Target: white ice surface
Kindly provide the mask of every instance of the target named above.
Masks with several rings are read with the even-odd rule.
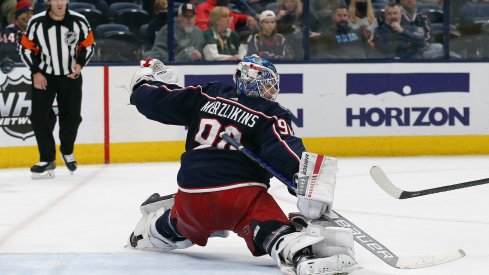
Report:
[[[213,238],[205,248],[196,246],[166,254],[125,249],[126,240],[139,218],[139,206],[151,193],[170,194],[177,190],[175,180],[179,163],[147,163],[114,165],[81,165],[73,177],[61,165],[56,170],[56,179],[32,181],[28,169],[0,169],[0,274],[229,274],[281,274],[269,256],[252,257],[243,240],[232,233],[228,239]],[[395,200],[383,192],[368,175],[371,166],[380,165],[391,179],[401,188],[409,190],[422,189],[489,177],[489,156],[464,157],[357,158],[340,159],[334,208],[400,257],[439,254],[461,248],[468,254],[464,258],[439,266],[415,270],[398,270],[387,265],[356,243],[357,261],[364,268],[352,273],[356,275],[419,274],[489,274],[489,184],[406,200]],[[295,200],[278,181],[273,181],[270,190],[285,212],[296,211]]]

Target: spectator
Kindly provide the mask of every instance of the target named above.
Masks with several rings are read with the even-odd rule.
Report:
[[[278,0],[278,9],[276,13],[277,28],[277,32],[286,35],[299,32],[301,31],[301,22],[303,9],[303,5],[301,0]]]
[[[204,32],[204,40],[205,45],[203,49],[205,60],[214,61],[241,60],[246,53],[246,47],[241,44],[239,35],[234,31],[230,29],[230,24],[233,18],[230,15],[230,11],[227,7],[217,6],[212,9],[209,16],[209,20],[211,28]]]
[[[278,9],[276,14],[277,26],[277,32],[283,35],[286,39],[288,46],[293,54],[292,58],[302,58],[303,54],[303,49],[302,44],[303,40],[302,23],[303,5],[301,0],[278,0]]]
[[[374,41],[376,49],[383,53],[385,57],[390,57],[403,59],[408,58],[417,58],[425,47],[425,35],[422,29],[410,24],[403,26],[401,23],[401,9],[399,5],[394,3],[391,3],[386,6],[384,16],[385,23],[376,28],[374,35]]]
[[[349,26],[354,30],[358,30],[364,33],[368,40],[368,41],[372,41],[374,32],[378,25],[374,9],[371,0],[351,0],[348,8],[349,18]]]
[[[229,0],[207,0],[199,4],[196,9],[196,18],[195,23],[200,29],[204,31],[209,29],[210,25],[209,18],[210,12],[214,7],[219,6],[228,7]],[[229,27],[232,30],[236,30],[236,25],[239,24],[246,25],[246,27],[252,30],[256,28],[257,24],[256,20],[251,16],[243,14],[236,13],[230,10],[230,16],[233,18]]]
[[[309,27],[312,32],[319,32],[320,30],[325,28],[324,23],[328,24],[331,22],[333,11],[336,7],[340,5],[344,5],[344,0],[310,0],[309,15],[310,13],[309,22]]]
[[[148,26],[144,35],[144,41],[145,45],[149,45],[150,46],[154,44],[156,34],[163,26],[167,24],[168,16],[168,5],[167,0],[155,0],[153,7],[153,16],[152,20],[148,24]]]
[[[401,0],[401,24],[403,27],[407,26],[411,26],[417,28],[419,32],[423,31],[424,41],[424,48],[420,51],[422,52],[421,57],[426,58],[433,58],[442,57],[444,53],[442,44],[437,43],[432,43],[432,38],[431,27],[429,19],[425,14],[417,12],[416,3],[418,2],[415,0]]]
[[[194,25],[195,13],[195,5],[187,3],[180,6],[177,13],[176,21],[174,25],[174,39],[175,61],[197,61],[202,59],[202,50],[204,43],[204,37],[202,31]],[[167,62],[169,57],[168,52],[168,43],[167,39],[168,35],[168,25],[165,25],[160,29],[156,35],[154,44],[151,50],[145,53],[143,56],[148,57],[156,58]]]
[[[416,5],[416,0],[400,0],[401,8],[401,25],[406,26],[404,25],[409,25],[421,28],[424,34],[424,43],[426,47],[428,46],[431,41],[431,28],[430,23],[428,17],[424,14],[417,12]]]
[[[346,5],[340,5],[334,9],[332,16],[332,25],[323,28],[319,33],[311,32],[310,39],[311,58],[355,59],[367,58],[369,55],[371,50],[366,38],[362,32],[353,30],[348,24],[349,20],[348,11]]]
[[[1,48],[0,59],[8,57],[15,62],[21,62],[21,59],[18,50],[22,34],[26,29],[29,21],[33,14],[33,9],[32,5],[29,1],[25,0],[20,0],[15,7],[15,17],[14,22],[6,27],[2,34],[2,40],[3,42]]]
[[[289,52],[290,54],[290,50],[287,50],[286,38],[282,35],[277,33],[276,28],[276,17],[274,11],[266,10],[261,13],[259,18],[260,32],[250,37],[248,41],[248,55],[255,54],[261,57],[268,59],[282,59],[289,58],[293,55],[286,53]]]
[[[6,26],[14,22],[15,18],[15,12],[16,0],[4,0],[1,4],[0,9],[1,11],[2,23]]]

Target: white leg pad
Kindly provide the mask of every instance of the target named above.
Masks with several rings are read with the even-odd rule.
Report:
[[[320,242],[313,244],[312,247],[313,253],[319,257],[326,257],[338,254],[343,254],[351,256],[353,258],[355,257],[354,250],[354,241],[352,232],[350,228],[332,227],[325,227],[313,224],[309,224],[307,228],[308,234],[316,236],[324,236],[324,240]]]
[[[321,274],[330,275],[343,274],[347,274],[355,270],[359,269],[358,265],[354,259],[347,255],[338,254],[332,256],[320,258],[309,259],[299,262],[296,269],[296,274],[300,275],[313,274]]]
[[[141,206],[140,208],[142,216],[135,228],[132,235],[142,237],[137,240],[137,245],[135,246],[131,245],[131,239],[129,240],[129,244],[137,249],[143,249],[160,251],[165,252],[177,249],[181,249],[189,247],[194,244],[189,240],[174,242],[159,234],[155,226],[157,219],[163,215],[167,209],[169,209],[173,204],[174,200],[172,197],[171,199],[163,200]]]
[[[328,274],[349,273],[359,268],[354,256],[353,243],[353,237],[351,229],[346,228],[326,227],[309,223],[308,227],[302,231],[284,235],[273,247],[271,253],[272,257],[283,272],[287,274]],[[298,263],[294,263],[294,256],[308,246],[312,247],[311,256],[300,259]]]
[[[324,236],[310,236],[306,234],[306,230],[301,232],[296,232],[289,234],[285,235],[277,241],[278,245],[274,243],[271,253],[272,258],[276,261],[276,263],[284,273],[289,274],[294,274],[294,267],[293,256],[299,251],[312,244],[320,242],[324,240]]]
[[[156,212],[160,209],[162,208],[167,209],[172,208],[172,207],[174,203],[174,197],[169,198],[144,205],[140,206],[140,210],[143,215],[146,214],[148,214]]]

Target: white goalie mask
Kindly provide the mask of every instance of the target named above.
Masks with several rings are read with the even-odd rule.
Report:
[[[237,94],[243,94],[252,97],[261,97],[274,102],[279,92],[279,76],[274,65],[269,61],[256,55],[245,56],[238,66],[233,77],[235,84]]]

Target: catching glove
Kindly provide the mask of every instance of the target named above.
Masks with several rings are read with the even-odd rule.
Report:
[[[162,82],[166,84],[176,84],[178,80],[178,74],[176,70],[165,66],[163,62],[157,59],[148,58],[140,61],[140,66],[133,76],[130,85],[131,91],[133,91],[135,87],[139,86],[143,81],[147,82],[152,81],[157,81]]]

